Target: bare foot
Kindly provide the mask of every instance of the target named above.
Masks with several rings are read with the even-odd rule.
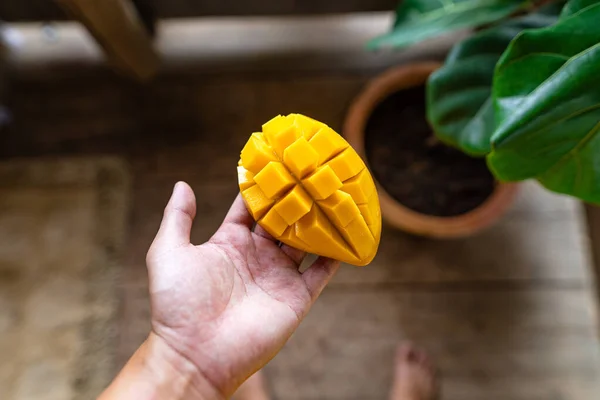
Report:
[[[232,400],[269,400],[269,396],[267,395],[266,386],[264,375],[262,371],[258,371],[240,386],[234,395]]]
[[[394,381],[390,399],[393,400],[437,400],[439,393],[439,386],[436,377],[435,369],[427,355],[410,344],[405,344],[398,347],[396,356],[395,365]]]

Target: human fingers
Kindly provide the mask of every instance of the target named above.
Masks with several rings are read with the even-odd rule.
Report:
[[[297,249],[291,246],[284,244],[281,245],[281,250],[299,267],[302,262],[306,256],[306,252],[302,250]]]
[[[262,227],[260,225],[256,224],[253,233],[265,239],[275,242],[277,242],[277,240],[269,233]]]
[[[340,262],[320,255],[317,259],[302,275],[304,281],[313,301],[317,298],[328,283],[335,274],[339,268]]]

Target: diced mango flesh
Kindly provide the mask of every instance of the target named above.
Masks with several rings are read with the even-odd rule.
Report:
[[[348,148],[326,163],[333,169],[336,174],[343,182],[355,176],[365,168],[365,165],[360,157],[352,148]]]
[[[345,239],[355,251],[361,259],[369,256],[371,250],[375,244],[375,240],[364,219],[365,218],[355,218],[343,229],[341,231],[342,235]]]
[[[278,160],[272,149],[256,135],[254,134],[247,143],[241,153],[241,161],[243,167],[255,174],[259,173],[269,162]]]
[[[299,239],[306,243],[309,243],[311,251],[318,254],[326,253],[330,258],[341,259],[341,260],[355,257],[352,249],[347,246],[340,234],[328,221],[327,218],[318,207],[313,207],[310,212],[297,222],[296,233]]]
[[[275,161],[271,161],[258,173],[254,176],[254,180],[265,194],[268,197],[273,199],[278,197],[283,193],[293,187],[296,183],[295,179],[290,174],[287,169],[282,163]]]
[[[295,248],[360,266],[368,264],[376,255],[381,233],[381,215],[378,197],[373,179],[361,158],[343,138],[325,124],[300,114],[291,114],[287,116],[277,116],[263,125],[262,132],[253,133],[242,152],[238,168],[238,180],[243,199],[253,218],[276,239]]]
[[[274,205],[274,208],[277,212],[289,225],[293,224],[310,211],[313,201],[312,199],[300,185],[298,185],[284,197]]]
[[[288,128],[292,125],[294,119],[286,116],[279,115],[262,125],[262,132],[265,136],[269,142],[270,142],[275,135],[283,131]]]
[[[242,166],[241,165],[237,167],[238,173],[238,179],[240,190],[243,191],[251,186],[255,185],[254,178],[254,174],[247,170]]]
[[[380,205],[378,200],[378,196],[375,190],[369,199],[367,203],[369,214],[371,221],[367,223],[370,229],[374,236],[380,235],[381,231],[382,224],[381,215]]]
[[[374,221],[373,216],[369,208],[368,204],[359,204],[358,207],[362,216],[367,224],[368,225],[373,223]]]
[[[326,127],[326,125],[320,122],[313,119],[300,114],[294,114],[294,122],[297,127],[301,130],[303,136],[306,140],[310,140],[320,129]]]
[[[296,232],[297,224],[288,227],[282,235],[277,237],[280,241],[298,249],[306,251],[309,251],[309,246],[305,243],[297,236]]]
[[[291,125],[291,126],[269,138],[269,143],[272,147],[279,158],[283,158],[284,152],[287,148],[291,145],[300,137],[301,137],[301,133],[295,125]]]
[[[329,166],[325,165],[316,170],[315,172],[302,181],[303,186],[305,187],[311,196],[317,200],[323,200],[334,194],[339,189],[343,187],[343,183],[337,176]]]
[[[365,167],[359,174],[354,177],[349,179],[343,184],[342,191],[347,193],[351,195],[354,201],[358,204],[363,204],[368,202],[369,198],[375,190],[374,182],[370,174]]]
[[[319,159],[319,155],[303,136],[287,147],[284,151],[283,159],[285,164],[296,177],[300,179],[316,169]]]
[[[266,214],[259,222],[262,227],[269,233],[275,237],[281,236],[288,227],[288,225],[278,213],[272,207]]]
[[[337,154],[338,154],[350,145],[332,129],[328,127],[323,127],[310,139],[310,143],[319,155],[319,164],[322,164]]]
[[[334,222],[337,226],[344,227],[348,226],[348,224],[361,215],[358,207],[349,194],[341,191],[336,191],[336,192],[324,200],[317,202],[330,220]]]
[[[255,220],[259,220],[271,207],[274,203],[274,200],[268,198],[264,193],[259,187],[258,185],[254,185],[241,192],[245,202],[250,212]]]

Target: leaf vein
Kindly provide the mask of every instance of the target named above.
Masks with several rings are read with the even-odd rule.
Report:
[[[575,157],[580,149],[586,146],[594,137],[600,129],[600,122],[598,122],[575,147],[568,152],[564,155],[552,166],[545,171],[545,173],[556,170],[566,163],[571,157]],[[594,108],[599,108],[600,104],[599,104]]]

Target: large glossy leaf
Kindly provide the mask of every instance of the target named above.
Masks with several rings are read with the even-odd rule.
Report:
[[[391,32],[376,38],[367,44],[368,49],[377,49],[385,47],[402,47],[449,32],[461,29],[479,26],[495,22],[508,16],[529,3],[529,1],[521,0],[403,0],[396,11],[396,22]]]
[[[566,4],[563,9],[560,15],[562,19],[566,18],[588,7],[598,3],[598,0],[579,0],[575,1],[571,1]]]
[[[576,196],[587,201],[600,202],[600,77],[600,1],[572,0],[567,4],[558,22],[553,26],[536,30],[525,31],[516,37],[498,63],[494,79],[493,94],[496,119],[498,126],[492,137],[492,151],[488,156],[488,164],[499,179],[508,181],[521,180],[534,177],[551,190]]]
[[[495,129],[494,109],[491,97],[493,76],[496,64],[513,38],[524,29],[538,28],[550,25],[555,22],[561,9],[560,5],[545,8],[539,12],[515,19],[476,34],[454,46],[447,58],[444,66],[430,76],[427,87],[427,102],[428,118],[437,136],[446,143],[459,148],[469,154],[476,156],[483,156],[491,151],[491,136]]]

